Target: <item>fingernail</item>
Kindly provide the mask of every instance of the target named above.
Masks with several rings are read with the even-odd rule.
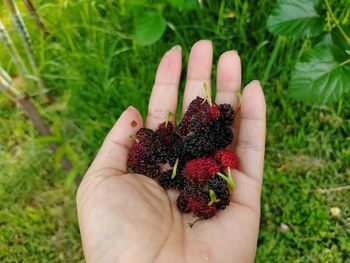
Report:
[[[203,41],[206,42],[209,42],[211,45],[212,43],[213,42],[209,39],[203,39],[197,42]]]
[[[132,106],[129,106],[127,109],[127,110],[134,109],[136,108]]]
[[[238,55],[238,51],[234,49],[231,50],[231,51]]]
[[[254,80],[250,83],[255,84],[261,86],[260,81],[258,80]]]
[[[180,45],[176,45],[171,48],[173,50],[180,51],[181,53],[182,49]]]

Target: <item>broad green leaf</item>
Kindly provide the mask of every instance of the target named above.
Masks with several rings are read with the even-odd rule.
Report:
[[[311,50],[306,55],[301,61],[297,63],[292,75],[291,81],[287,93],[290,97],[312,104],[319,104],[333,102],[339,100],[345,93],[350,91],[350,63],[345,63],[346,56],[343,56],[345,61],[339,61],[341,51],[329,45],[322,46],[319,46]]]
[[[309,37],[316,36],[323,31],[323,18],[319,16],[315,8],[317,1],[303,0],[279,0],[276,4],[271,14],[268,19],[267,23],[267,27],[270,32],[276,35],[280,35],[294,37]]]
[[[144,13],[138,17],[137,18],[135,22],[135,34],[137,41],[139,45],[144,46],[152,44],[161,38],[161,37],[165,31],[166,27],[166,21],[162,15],[152,12],[146,12],[148,13]]]
[[[197,0],[168,0],[172,6],[173,6],[179,9],[179,11],[186,11],[193,10],[197,8],[198,4]]]
[[[346,40],[345,40],[343,36],[337,28],[334,28],[331,32],[333,43],[339,48],[344,50],[349,49],[349,45]],[[350,27],[343,26],[342,28],[346,35],[350,36]]]
[[[334,30],[330,32],[324,32],[318,36],[312,39],[313,46],[333,45],[335,47],[340,50],[344,50],[345,53],[349,48],[349,46],[346,41],[341,34],[336,30]],[[348,33],[349,35],[350,33],[350,32]]]
[[[331,33],[327,32],[323,32],[318,36],[312,39],[312,46],[317,47],[317,46],[332,45],[334,44],[333,41]]]

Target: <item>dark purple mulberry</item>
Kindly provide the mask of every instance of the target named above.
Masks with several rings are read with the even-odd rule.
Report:
[[[227,126],[223,126],[220,122],[216,122],[210,129],[212,142],[215,149],[217,150],[226,148],[226,147],[232,143],[233,137],[233,133],[231,128]]]
[[[178,196],[176,201],[177,205],[178,208],[181,213],[186,213],[190,212],[189,208],[188,207],[188,201],[184,194],[182,193],[180,193],[179,196]]]
[[[157,162],[164,164],[168,161],[172,167],[175,161],[178,156],[179,151],[175,151],[174,147],[178,147],[182,142],[181,138],[176,132],[175,134],[174,128],[171,122],[162,122],[159,126],[155,133],[155,145],[154,149]]]
[[[136,134],[136,140],[129,154],[129,157],[127,163],[129,168],[131,168],[134,172],[142,174],[153,178],[159,176],[160,172],[159,167],[157,163],[154,151],[154,131],[146,128],[140,128]]]
[[[182,192],[187,199],[190,196],[198,194],[202,192],[202,187],[203,189],[204,184],[191,181],[192,180],[187,180],[185,179],[184,181],[183,188]]]
[[[236,115],[231,105],[229,104],[220,104],[219,107],[220,112],[220,116],[219,120],[222,124],[226,126],[230,126],[232,125]]]
[[[208,190],[213,190],[215,193],[217,199],[219,199],[221,200],[217,203],[215,203],[216,208],[221,209],[225,209],[230,203],[230,193],[226,183],[225,180],[218,176],[216,176],[211,178],[210,178],[208,182]]]
[[[200,157],[207,157],[211,155],[215,151],[215,147],[213,143],[212,137],[210,132],[205,132],[203,133],[196,133],[186,136],[184,140],[184,143],[182,151],[182,156],[186,161],[194,159]]]
[[[168,170],[161,173],[161,174],[159,178],[159,183],[163,188],[168,189],[182,189],[184,184],[184,177],[178,170],[175,177],[174,178],[170,178],[172,177],[173,170]]]
[[[201,218],[206,219],[213,217],[216,213],[216,208],[214,204],[210,205],[208,205],[210,200],[208,195],[201,193],[202,194],[190,196],[188,199],[188,208],[189,208],[192,213],[193,211],[194,216]]]
[[[202,106],[205,102],[205,100],[203,98],[197,97],[189,104],[189,106],[182,119],[178,127],[179,134],[183,136],[187,135],[188,131],[189,133],[189,128],[190,122],[191,120],[202,107]]]
[[[217,121],[202,132],[192,134],[185,137],[182,152],[182,158],[187,161],[200,157],[207,157],[212,155],[215,150],[222,149],[226,148],[232,141],[233,135],[231,128],[223,125],[218,121]]]
[[[137,131],[136,135],[137,141],[138,142],[143,145],[147,145],[152,144],[154,137],[155,132],[153,130],[146,128],[141,128]]]

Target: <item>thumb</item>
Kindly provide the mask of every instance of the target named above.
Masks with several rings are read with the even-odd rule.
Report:
[[[136,134],[137,130],[143,126],[143,121],[141,116],[138,110],[130,105],[121,115],[105,139],[95,159],[88,170],[86,176],[100,176],[101,174],[109,176],[110,175],[121,175],[127,173],[127,161],[130,150],[133,144],[133,140],[130,139],[130,135]]]

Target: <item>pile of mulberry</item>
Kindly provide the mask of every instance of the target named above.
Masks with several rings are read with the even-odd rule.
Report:
[[[239,160],[233,151],[226,149],[232,142],[233,136],[231,127],[235,118],[235,113],[231,105],[227,104],[218,105],[206,99],[198,97],[192,101],[176,129],[170,121],[162,122],[156,131],[142,127],[136,134],[136,137],[128,159],[128,167],[134,172],[153,178],[166,190],[173,189],[180,191],[176,202],[180,213],[192,213],[195,218],[206,219],[213,217],[217,212],[226,208],[230,203],[230,194],[235,188],[231,170],[238,168]]]

